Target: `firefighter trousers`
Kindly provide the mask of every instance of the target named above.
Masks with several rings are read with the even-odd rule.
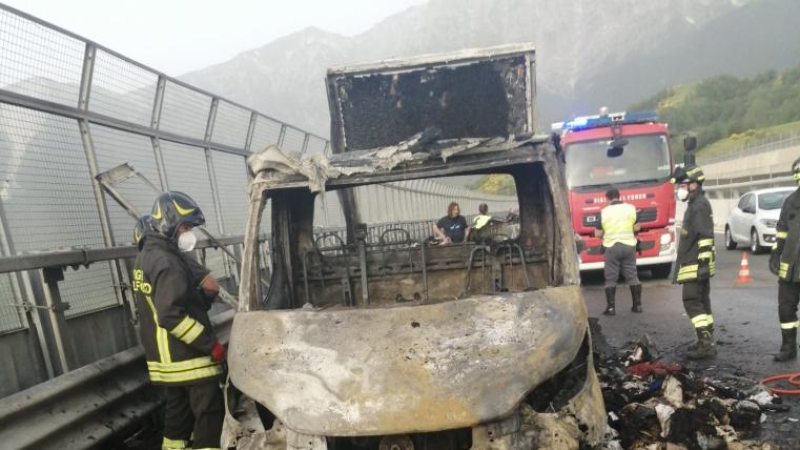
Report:
[[[713,325],[714,322],[712,314],[710,298],[710,279],[688,282],[683,284],[683,302],[685,310],[695,328],[703,328]]]
[[[208,449],[219,449],[224,415],[224,404],[223,395],[218,380],[212,379],[194,385],[167,387],[167,403],[165,409],[165,418],[163,448],[172,449],[191,448],[195,450]],[[192,446],[188,445],[191,440]]]
[[[795,329],[800,326],[798,319],[797,310],[800,299],[800,283],[796,283],[779,281],[778,300],[778,310],[781,329],[786,330]]]

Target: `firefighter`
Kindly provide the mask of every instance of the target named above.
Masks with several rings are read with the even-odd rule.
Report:
[[[222,364],[225,358],[225,349],[215,337],[207,311],[207,304],[194,286],[193,275],[183,253],[194,250],[196,238],[192,229],[206,223],[201,208],[187,195],[173,190],[159,195],[153,207],[150,224],[152,230],[145,232],[143,246],[134,263],[134,294],[140,317],[140,334],[146,357],[149,375],[152,383],[166,387],[167,399],[162,449],[219,449],[221,430],[224,414],[222,393],[219,383],[223,371]]]
[[[672,182],[678,185],[677,195],[679,200],[688,203],[681,228],[675,272],[675,281],[683,286],[683,300],[685,311],[691,320],[697,334],[697,343],[688,350],[687,358],[691,360],[709,359],[716,356],[716,348],[714,338],[714,321],[711,308],[710,295],[710,279],[715,275],[715,256],[713,215],[710,203],[706,197],[703,188],[704,175],[700,167],[677,168],[673,176]]]
[[[606,197],[610,204],[601,210],[601,218],[594,236],[603,237],[603,245],[605,257],[604,273],[605,277],[605,291],[607,306],[603,313],[605,315],[615,315],[615,297],[617,285],[621,273],[629,285],[632,297],[632,312],[642,313],[641,296],[642,289],[638,277],[636,265],[636,253],[637,239],[635,235],[640,229],[637,219],[637,212],[634,206],[621,202],[619,189],[611,188],[606,193]]]
[[[786,361],[795,359],[797,355],[797,330],[800,325],[797,314],[798,301],[800,301],[800,188],[786,198],[782,207],[777,227],[776,243],[770,258],[770,270],[779,277],[778,302],[778,307],[782,338],[782,344],[778,354],[774,355],[774,361]],[[792,165],[794,179],[800,186],[800,157]]]
[[[213,302],[219,294],[220,290],[220,286],[218,282],[208,269],[199,263],[192,252],[185,252],[184,256],[192,274],[193,284],[202,294],[207,304],[207,309],[210,309]],[[134,241],[141,252],[144,245],[146,232],[153,230],[151,224],[151,216],[145,215],[136,221],[134,232]]]

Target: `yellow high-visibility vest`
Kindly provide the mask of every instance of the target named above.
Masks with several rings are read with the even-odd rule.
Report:
[[[634,227],[637,221],[637,214],[634,206],[626,203],[614,203],[604,208],[601,212],[601,223],[603,231],[603,246],[609,248],[618,243],[634,247],[636,246],[636,238],[634,232]]]
[[[476,230],[480,230],[481,229],[489,223],[493,218],[493,216],[487,215],[478,215],[473,219],[473,223],[472,228]]]

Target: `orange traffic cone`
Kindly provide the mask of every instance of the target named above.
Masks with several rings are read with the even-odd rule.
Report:
[[[753,280],[750,274],[748,256],[746,252],[742,252],[742,257],[739,274],[738,273],[737,282],[739,284],[743,284],[752,282]]]

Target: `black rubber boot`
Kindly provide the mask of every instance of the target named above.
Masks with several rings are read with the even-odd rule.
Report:
[[[716,349],[713,336],[713,331],[708,327],[704,327],[700,328],[697,328],[698,342],[696,348],[687,353],[687,358],[690,360],[698,360],[711,359],[716,357]]]
[[[635,313],[642,313],[642,305],[641,301],[642,287],[641,285],[631,285],[630,289],[632,297],[632,306],[631,311]]]
[[[793,328],[788,330],[782,330],[782,344],[779,353],[773,356],[774,361],[781,362],[793,360],[797,357],[797,328]]]
[[[605,290],[607,305],[606,309],[605,309],[602,314],[611,316],[615,315],[615,299],[616,287],[606,287]]]

